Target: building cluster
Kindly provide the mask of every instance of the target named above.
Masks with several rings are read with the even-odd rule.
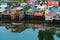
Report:
[[[13,3],[9,1],[7,2],[8,1],[0,2],[0,12],[1,14],[13,14],[10,16],[13,17],[14,20],[14,17],[16,17],[17,15],[20,17],[19,19],[22,19],[23,17],[25,17],[26,14],[27,16],[38,16],[38,17],[44,17],[45,18],[45,20],[60,20],[60,1],[59,0],[29,0],[27,3],[24,3],[25,2],[21,3],[17,1],[16,2],[14,2]],[[14,15],[14,17],[13,16]]]

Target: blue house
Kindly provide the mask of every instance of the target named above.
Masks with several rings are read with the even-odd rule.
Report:
[[[3,2],[1,3],[0,4],[0,12],[4,12],[6,9],[7,6],[8,8],[8,4]]]

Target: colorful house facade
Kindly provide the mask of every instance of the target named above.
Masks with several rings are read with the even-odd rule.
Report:
[[[59,1],[48,1],[48,6],[59,6]]]
[[[32,7],[36,4],[34,4],[34,0],[29,0],[28,3],[30,6],[31,7]]]

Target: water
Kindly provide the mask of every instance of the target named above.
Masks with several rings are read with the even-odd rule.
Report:
[[[60,40],[60,25],[56,24],[58,25],[54,25],[47,23],[42,23],[41,21],[37,21],[31,20],[30,21],[26,20],[27,21],[22,21],[20,25],[16,25],[12,24],[17,22],[16,20],[15,22],[9,21],[0,21],[0,40]]]

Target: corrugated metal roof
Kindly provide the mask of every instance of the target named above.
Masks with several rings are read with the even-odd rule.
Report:
[[[21,7],[17,7],[12,9],[16,10],[20,10],[24,8]]]

